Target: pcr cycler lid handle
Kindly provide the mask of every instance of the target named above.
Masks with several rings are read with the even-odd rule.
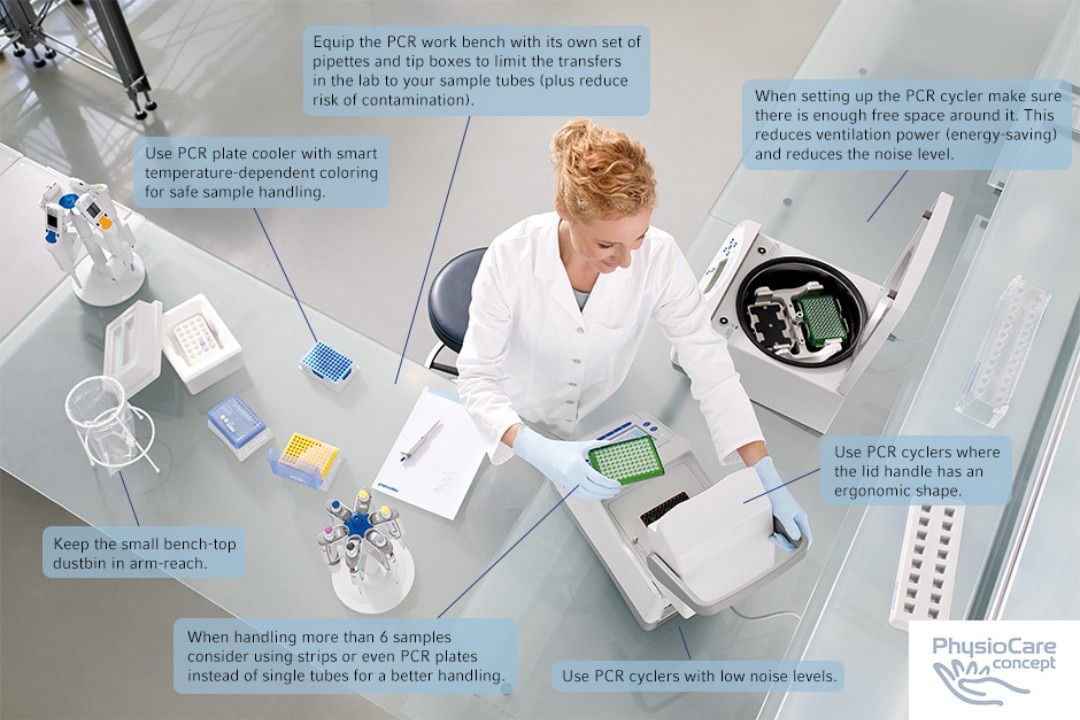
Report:
[[[701,615],[713,615],[729,607],[757,589],[759,585],[765,584],[782,574],[804,558],[808,547],[807,541],[804,535],[794,551],[790,552],[783,561],[760,573],[732,592],[721,597],[705,599],[698,596],[661,557],[651,552],[647,557],[647,564],[658,583],[671,592],[681,601]]]

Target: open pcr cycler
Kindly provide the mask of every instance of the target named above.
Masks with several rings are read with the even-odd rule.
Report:
[[[771,505],[753,468],[745,468],[714,483],[709,480],[688,441],[646,414],[638,413],[624,418],[588,437],[609,444],[647,435],[653,438],[664,472],[660,476],[628,485],[614,498],[600,502],[569,496],[566,503],[575,521],[595,551],[643,629],[650,630],[677,613],[687,618],[697,614],[712,615],[726,608],[760,586],[780,575],[804,557],[808,545],[804,537],[792,553],[778,549],[769,538],[774,531]]]
[[[760,223],[744,220],[725,235],[711,214],[695,242],[715,234],[720,248],[698,283],[709,309],[712,328],[725,337],[740,380],[752,400],[820,433],[825,433],[855,383],[887,341],[910,304],[931,262],[950,211],[953,197],[941,192],[931,207],[922,213],[917,229],[882,285],[870,281],[764,234]],[[679,368],[678,357],[672,350],[672,362]]]

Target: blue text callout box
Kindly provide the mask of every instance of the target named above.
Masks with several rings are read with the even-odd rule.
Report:
[[[552,687],[559,692],[657,692],[670,693],[693,692],[835,692],[843,689],[845,676],[843,663],[832,661],[578,661],[559,661],[552,666]]]
[[[238,527],[162,526],[49,526],[42,533],[42,569],[45,576],[56,578],[223,578],[244,576],[246,561],[246,543],[244,530]]]
[[[1010,501],[1012,485],[1011,440],[1005,436],[825,436],[820,443],[821,500],[826,504],[837,505],[1004,505]]]
[[[500,618],[438,619],[371,618],[353,619],[249,619],[185,618],[174,622],[174,689],[181,694],[444,694],[506,695],[513,692],[517,684],[517,633],[515,621]]]
[[[643,26],[381,26],[320,25],[307,27],[304,36],[304,107],[307,114],[325,116],[379,115],[425,115],[464,116],[643,115],[650,110],[650,35]]]
[[[368,208],[385,206],[389,199],[389,146],[384,137],[224,137],[140,137],[135,143],[133,176],[135,203],[141,207],[202,208]]]
[[[1071,87],[1059,80],[754,80],[745,82],[743,90],[743,164],[753,170],[879,170],[883,169],[922,170],[1063,169],[1071,164]]]

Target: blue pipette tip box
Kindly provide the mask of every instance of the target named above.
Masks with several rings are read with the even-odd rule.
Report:
[[[245,460],[272,438],[273,434],[262,420],[237,394],[233,393],[207,413],[209,429],[229,447],[240,461]]]
[[[321,342],[317,342],[300,361],[300,369],[304,372],[321,381],[339,392],[351,380],[353,373],[353,361],[330,346]]]

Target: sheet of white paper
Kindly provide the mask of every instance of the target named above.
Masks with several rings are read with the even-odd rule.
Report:
[[[373,489],[448,519],[454,519],[476,475],[485,454],[481,440],[473,422],[464,407],[454,399],[425,387],[376,477]],[[402,453],[410,449],[416,442],[438,420],[438,424],[411,457],[402,461]]]

